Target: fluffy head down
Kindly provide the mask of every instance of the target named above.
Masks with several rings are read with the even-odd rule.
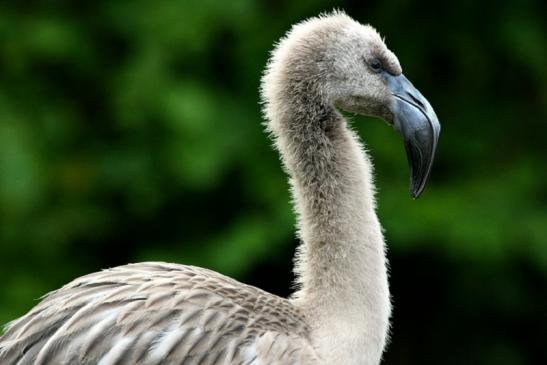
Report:
[[[279,127],[271,124],[288,113],[292,114],[309,109],[310,103],[320,105],[330,105],[361,114],[383,116],[391,95],[383,79],[376,69],[377,66],[396,76],[402,72],[398,59],[387,47],[375,29],[369,25],[362,25],[343,13],[337,11],[317,17],[311,18],[295,25],[277,45],[274,49],[262,80],[261,94],[266,118],[269,122],[268,129],[277,135]]]

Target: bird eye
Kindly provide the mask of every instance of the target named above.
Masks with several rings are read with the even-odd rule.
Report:
[[[369,61],[368,64],[372,71],[376,72],[380,72],[383,68],[381,62],[377,59],[373,59]]]

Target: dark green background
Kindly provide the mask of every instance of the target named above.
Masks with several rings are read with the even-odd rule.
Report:
[[[376,119],[354,117],[354,125],[365,140],[376,165],[379,211],[388,242],[394,309],[392,342],[386,354],[385,364],[547,364],[547,193],[546,189],[547,75],[546,7],[539,1],[493,1],[415,2],[400,0],[366,1],[184,1],[101,1],[86,2],[16,1],[0,3],[0,323],[24,314],[41,295],[83,274],[128,262],[158,260],[206,266],[284,296],[289,294],[291,259],[296,243],[286,179],[263,132],[257,90],[262,69],[272,45],[295,22],[338,6],[354,18],[377,27],[399,58],[406,74],[434,106],[443,127],[435,168],[424,197],[412,202],[407,191],[408,173],[401,138]]]

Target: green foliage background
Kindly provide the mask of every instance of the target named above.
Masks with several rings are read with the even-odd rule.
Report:
[[[0,280],[0,324],[26,313],[40,296],[78,276],[107,267],[144,260],[160,260],[206,266],[282,295],[289,294],[291,258],[296,242],[286,179],[262,130],[257,88],[271,45],[295,22],[338,6],[355,18],[376,25],[400,60],[407,75],[434,106],[443,126],[436,165],[424,197],[412,202],[407,192],[408,175],[402,142],[385,124],[369,118],[354,118],[354,125],[366,141],[376,166],[379,210],[388,241],[395,312],[392,340],[385,364],[546,364],[547,318],[547,171],[546,167],[547,77],[546,5],[540,1],[501,1],[413,2],[406,0],[362,1],[244,1],[102,1],[90,2],[18,1],[0,2]]]

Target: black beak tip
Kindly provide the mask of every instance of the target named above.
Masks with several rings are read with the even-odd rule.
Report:
[[[420,185],[422,186],[413,187],[411,190],[411,196],[413,200],[418,199],[421,195],[425,188],[425,184]]]
[[[407,155],[410,174],[410,194],[413,199],[419,198],[425,189],[431,170],[435,148],[434,144],[430,144],[430,137],[428,133],[423,134],[419,133],[413,135],[414,138],[408,138],[405,144]]]

